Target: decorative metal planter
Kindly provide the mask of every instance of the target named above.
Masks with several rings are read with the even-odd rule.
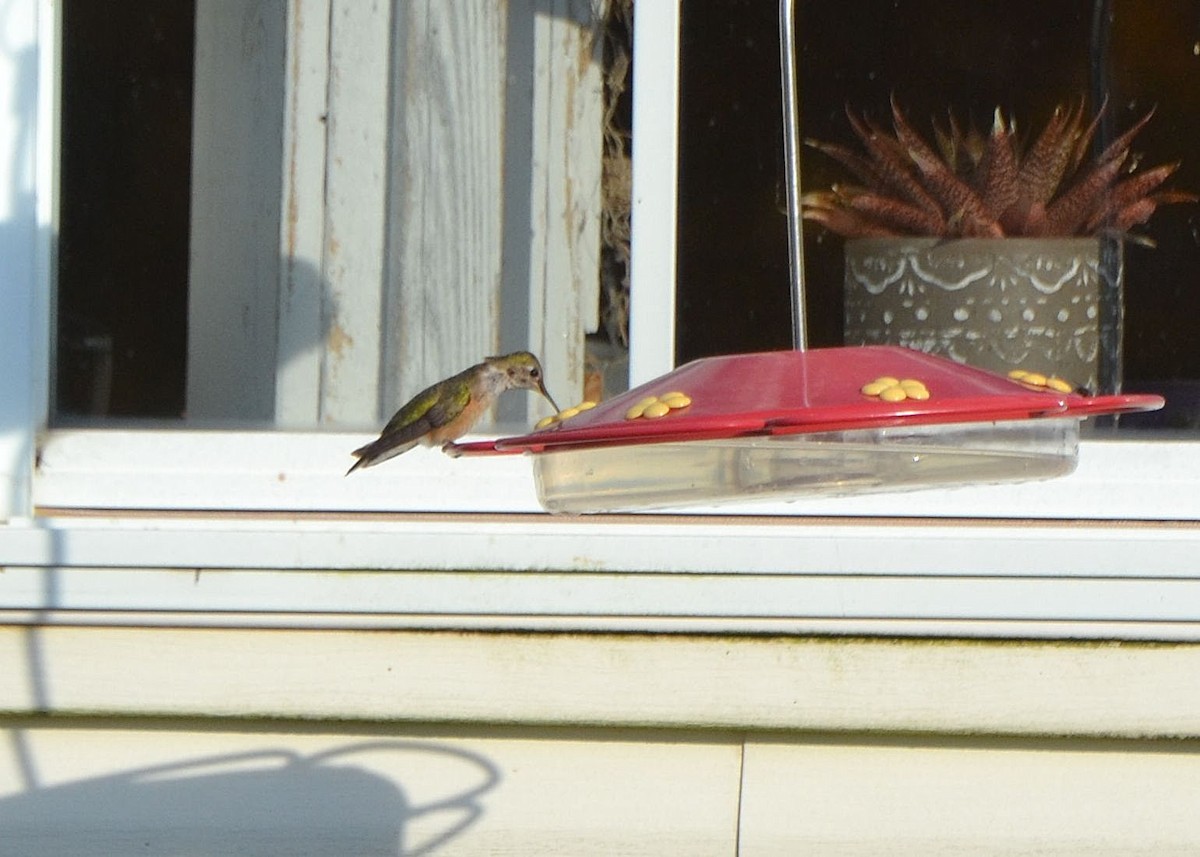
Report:
[[[1116,258],[1102,260],[1102,243],[1098,238],[1068,238],[960,239],[907,238],[850,240],[845,249],[845,345],[895,344],[947,357],[961,363],[1003,373],[1019,368],[1055,375],[1092,390],[1112,388],[1120,376],[1113,363],[1119,347],[1121,246],[1114,243]]]

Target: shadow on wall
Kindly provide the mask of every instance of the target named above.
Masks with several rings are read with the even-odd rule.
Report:
[[[484,812],[482,797],[500,781],[499,772],[487,758],[434,742],[384,741],[361,742],[307,756],[284,750],[266,750],[201,758],[39,788],[0,799],[0,829],[5,853],[67,857],[102,854],[185,854],[197,857],[238,853],[272,857],[307,855],[370,855],[408,857],[430,854],[478,820]],[[402,783],[380,772],[380,754],[407,753],[424,773],[431,762],[437,764],[443,786],[437,798],[417,805],[409,798]],[[403,771],[408,760],[386,760]],[[422,781],[419,793],[429,794],[431,785]]]

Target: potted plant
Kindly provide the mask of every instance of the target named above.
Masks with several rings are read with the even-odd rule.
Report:
[[[1133,139],[1151,118],[1153,110],[1092,157],[1088,157],[1104,107],[1086,122],[1084,103],[1058,109],[1026,148],[1020,145],[1014,123],[996,110],[989,134],[964,129],[951,113],[945,128],[934,124],[934,145],[914,130],[893,98],[891,131],[846,108],[851,125],[866,154],[836,144],[805,141],[849,169],[858,182],[804,195],[803,217],[846,237],[845,332],[847,344],[894,343],[944,355],[959,361],[1002,372],[1020,368],[1056,375],[1093,390],[1114,384],[1120,333],[1122,241],[1152,242],[1129,231],[1148,220],[1159,205],[1196,200],[1194,195],[1162,187],[1178,163],[1138,170],[1129,150]]]

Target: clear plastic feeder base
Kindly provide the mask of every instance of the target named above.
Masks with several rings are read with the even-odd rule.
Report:
[[[781,500],[962,485],[1047,479],[1068,474],[1076,467],[1080,419],[1066,418],[945,425],[921,425],[802,434],[550,450],[532,456],[539,501],[547,510],[557,513],[616,512],[770,499]]]

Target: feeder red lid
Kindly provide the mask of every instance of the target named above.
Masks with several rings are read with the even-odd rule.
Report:
[[[750,436],[837,431],[894,426],[985,422],[1058,417],[1077,417],[1159,409],[1164,405],[1163,397],[1152,395],[1087,396],[1022,382],[909,349],[891,346],[866,346],[723,356],[699,359],[599,405],[522,436],[452,445],[455,454],[490,454],[658,442],[680,442]],[[886,378],[907,383],[907,391],[868,395],[863,388]],[[663,401],[667,413],[654,417],[664,406],[632,418],[629,411],[653,396]]]

